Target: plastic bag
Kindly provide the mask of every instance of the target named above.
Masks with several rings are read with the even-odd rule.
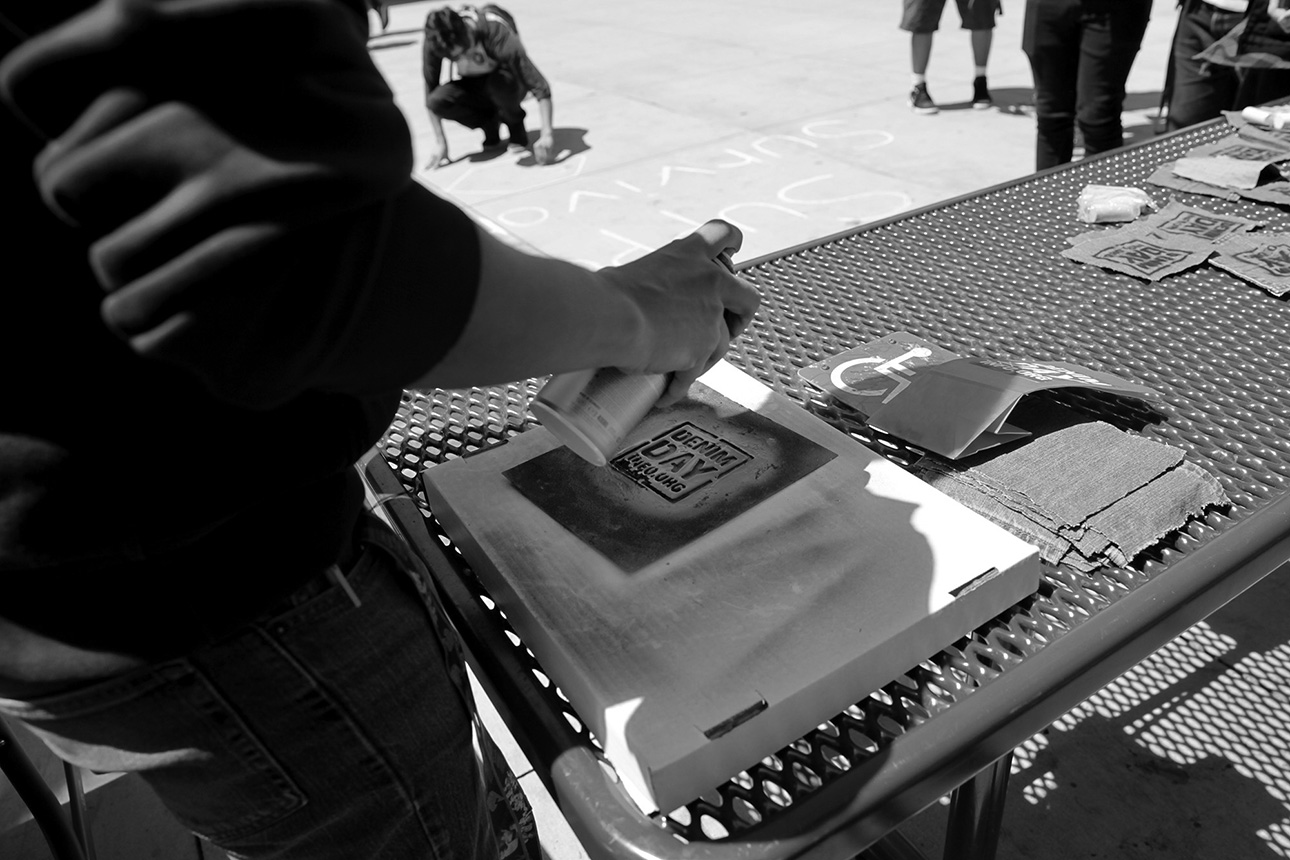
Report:
[[[1077,200],[1079,220],[1089,223],[1099,223],[1129,221],[1135,220],[1148,207],[1153,210],[1158,208],[1154,201],[1143,191],[1138,188],[1095,185],[1088,185],[1082,191]]]

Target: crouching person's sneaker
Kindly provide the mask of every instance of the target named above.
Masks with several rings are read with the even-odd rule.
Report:
[[[987,86],[987,80],[985,76],[977,76],[973,82],[973,94],[972,105],[973,109],[980,110],[988,109],[993,106],[993,100]]]
[[[928,91],[926,83],[920,83],[913,86],[909,96],[909,104],[913,112],[928,115],[938,113],[938,107],[932,99]]]

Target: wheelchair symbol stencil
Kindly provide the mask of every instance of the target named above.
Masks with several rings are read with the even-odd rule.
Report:
[[[838,389],[858,396],[873,397],[882,397],[881,403],[887,403],[910,385],[913,369],[905,367],[905,363],[917,359],[925,359],[932,355],[931,349],[923,347],[916,347],[894,358],[871,357],[854,359],[843,362],[833,369],[830,375],[830,381]],[[847,384],[843,378],[844,372],[853,367],[863,365],[876,365],[873,371],[891,380],[894,384],[891,388],[859,389]],[[878,381],[870,377],[866,382]]]

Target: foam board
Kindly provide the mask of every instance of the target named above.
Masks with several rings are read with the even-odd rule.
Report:
[[[673,809],[754,764],[1035,591],[1040,577],[1036,550],[723,361],[702,377],[684,402],[650,413],[607,467],[582,462],[540,427],[476,455],[428,467],[422,476],[430,507],[534,654],[597,737],[626,787],[646,812]]]

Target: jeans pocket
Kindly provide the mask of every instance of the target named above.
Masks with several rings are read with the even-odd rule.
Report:
[[[197,833],[215,841],[236,838],[266,826],[305,805],[306,797],[250,728],[200,671],[183,659],[140,670],[71,691],[28,701],[0,700],[0,713],[22,720],[62,759],[95,772],[136,772],[149,783],[179,821]]]

